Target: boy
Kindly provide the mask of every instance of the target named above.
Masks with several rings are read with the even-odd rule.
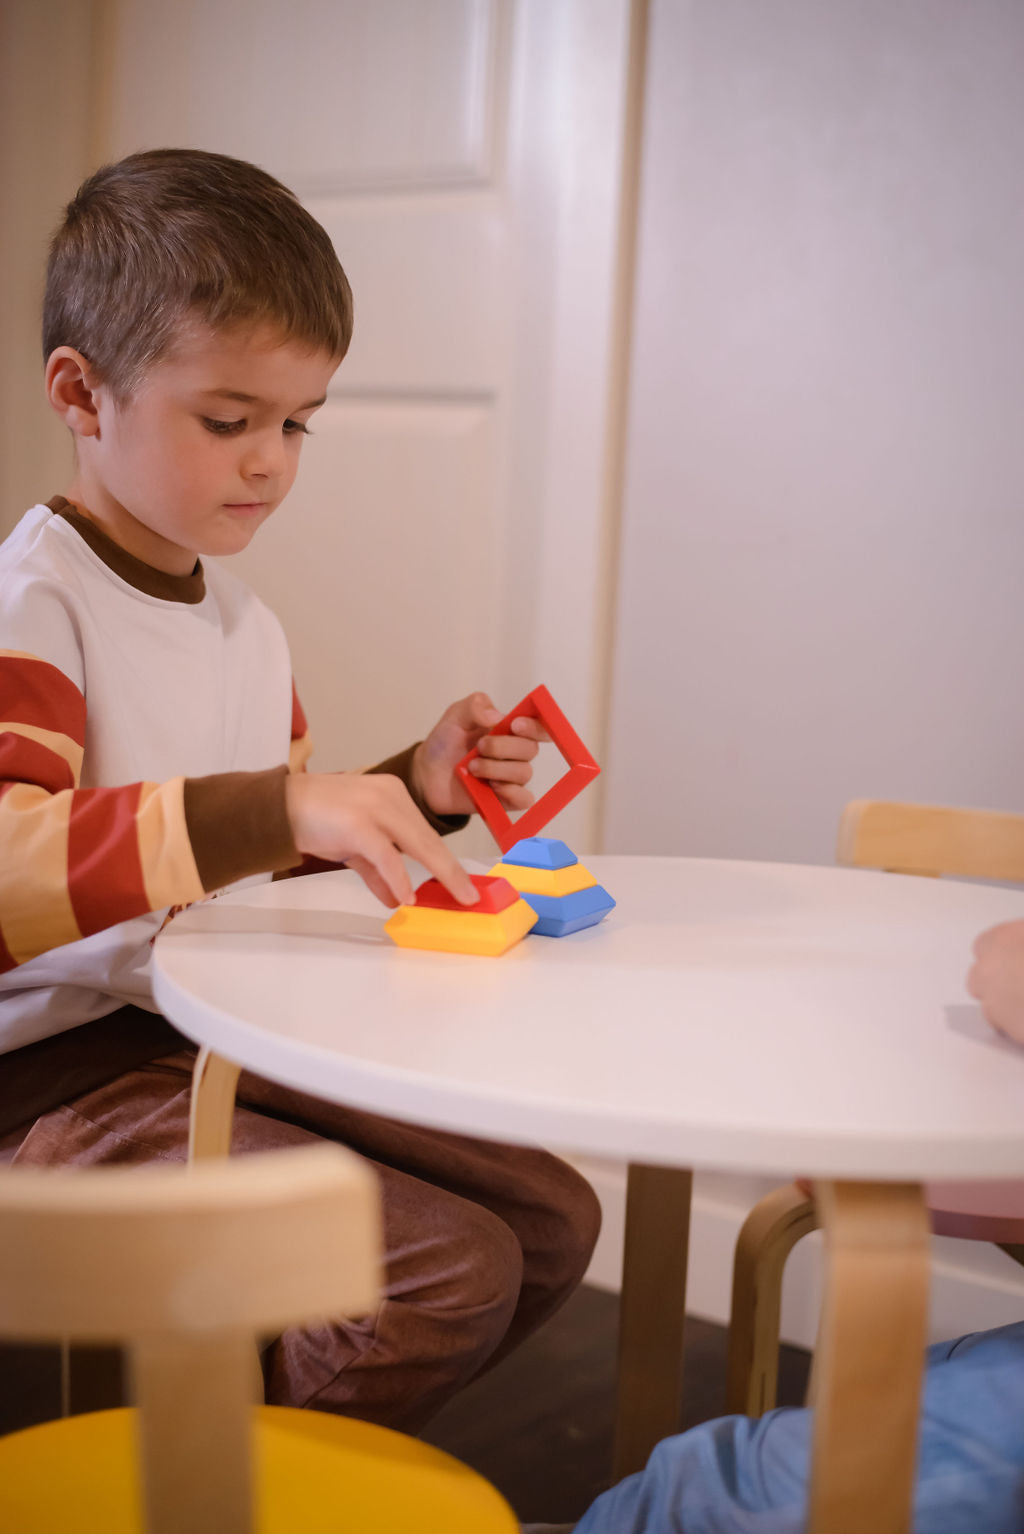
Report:
[[[30,510],[0,550],[0,1052],[0,1129],[21,1164],[124,1162],[184,1156],[193,1051],[153,1009],[148,970],[151,941],[170,911],[245,879],[295,870],[304,857],[349,865],[388,906],[413,898],[402,854],[411,854],[467,905],[476,898],[472,883],[440,839],[471,808],[452,770],[470,746],[509,808],[524,807],[538,731],[525,725],[512,737],[486,735],[499,716],[482,693],[452,705],[425,741],[368,773],[306,774],[307,736],[278,622],[237,579],[203,559],[242,550],[292,486],[303,436],[350,341],[351,291],[325,232],[285,188],[257,168],[216,154],[167,150],[138,154],[98,172],[81,187],[52,243],[43,316],[47,396],[74,436],[76,467],[67,494]],[[585,1182],[554,1157],[413,1128],[299,1095],[243,1073],[233,1143],[236,1150],[271,1148],[326,1136],[355,1147],[381,1175],[387,1261],[385,1302],[373,1319],[284,1334],[264,1357],[268,1400],[343,1412],[413,1430],[485,1365],[492,1364],[553,1312],[582,1276],[597,1232],[597,1203]]]

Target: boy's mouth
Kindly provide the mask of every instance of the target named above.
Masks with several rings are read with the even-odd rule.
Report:
[[[264,510],[266,506],[266,502],[248,502],[246,503],[224,503],[226,509],[233,512],[243,514],[255,514]]]

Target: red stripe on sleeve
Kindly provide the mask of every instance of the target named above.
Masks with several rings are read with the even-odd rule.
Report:
[[[85,740],[86,706],[82,693],[59,669],[48,662],[32,657],[2,657],[0,661],[0,721],[28,724],[67,734],[81,747]]]
[[[37,785],[52,793],[75,787],[74,774],[70,764],[56,752],[39,742],[11,731],[0,732],[0,778],[7,782],[19,782]]]
[[[76,920],[84,937],[149,910],[137,838],[136,817],[142,784],[136,784],[121,788],[79,790],[72,801],[68,842],[68,889]]]
[[[291,733],[291,741],[300,740],[308,731],[308,724],[293,681],[293,699]]]

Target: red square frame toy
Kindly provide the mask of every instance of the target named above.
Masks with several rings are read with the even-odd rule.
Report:
[[[546,687],[542,685],[534,689],[498,723],[485,733],[493,735],[510,734],[512,721],[521,717],[535,717],[540,721],[568,765],[568,770],[544,795],[512,822],[490,784],[468,772],[469,763],[481,753],[475,748],[456,765],[456,773],[504,854],[519,840],[537,835],[550,820],[584,789],[600,773],[600,767],[574,730]]]

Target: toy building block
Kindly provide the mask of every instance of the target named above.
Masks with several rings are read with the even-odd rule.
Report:
[[[530,893],[552,897],[560,897],[596,885],[597,879],[577,860],[572,865],[557,870],[518,866],[501,861],[490,870],[492,875],[498,875],[522,894]]]
[[[416,892],[416,904],[398,907],[385,925],[385,930],[398,946],[486,956],[499,956],[518,943],[537,922],[536,912],[503,877],[470,875],[481,896],[477,906],[461,906],[435,878],[425,881]]]
[[[599,923],[615,907],[615,902],[565,844],[557,839],[534,837],[516,843],[491,870],[491,875],[503,877],[516,888],[538,913],[538,922],[532,931],[537,935],[559,937]]]
[[[512,822],[490,784],[469,772],[469,764],[479,753],[475,747],[457,766],[456,771],[466,791],[485,821],[503,852],[508,851],[515,842],[535,835],[599,773],[600,767],[571,726],[546,687],[538,686],[487,733],[495,735],[508,734],[513,720],[522,717],[534,717],[540,720],[551,739],[567,762],[569,770],[534,804]]]
[[[506,851],[501,861],[518,867],[557,870],[577,864],[578,859],[565,842],[555,838],[534,836],[520,840]]]
[[[540,936],[561,937],[600,923],[616,903],[601,885],[595,885],[557,898],[526,892],[523,897],[533,908],[538,918],[532,932]]]
[[[500,956],[522,939],[537,923],[537,914],[524,899],[520,899],[500,913],[478,915],[467,909],[460,912],[406,906],[398,909],[385,925],[385,930],[397,946],[482,956]]]
[[[423,882],[415,892],[415,907],[479,915],[500,913],[518,899],[516,888],[501,874],[496,876],[493,870],[490,874],[469,876],[480,897],[479,902],[472,906],[463,906],[437,879],[431,878]]]

